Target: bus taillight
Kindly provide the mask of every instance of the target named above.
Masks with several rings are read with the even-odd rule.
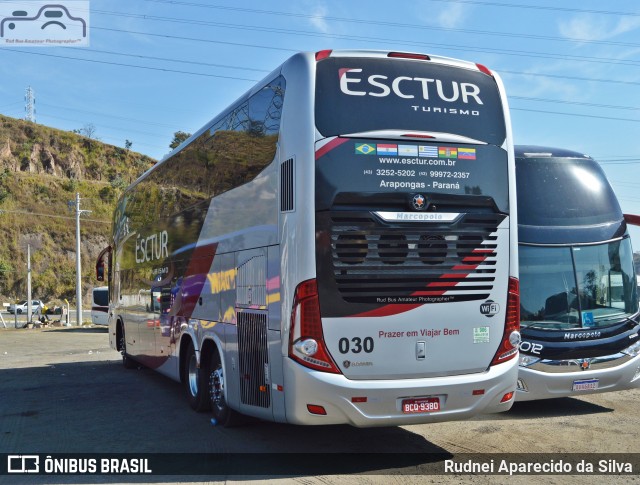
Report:
[[[509,284],[505,328],[500,346],[493,359],[491,365],[499,364],[507,361],[513,358],[517,355],[520,342],[520,309],[519,282],[517,278],[509,277]]]
[[[430,60],[430,57],[428,55],[415,53],[397,52],[390,52],[387,55],[388,57],[393,58],[416,59],[414,60]]]
[[[328,352],[324,341],[317,288],[316,279],[301,282],[296,288],[291,318],[291,325],[289,339],[289,357],[304,366],[316,370],[333,373],[340,373]]]

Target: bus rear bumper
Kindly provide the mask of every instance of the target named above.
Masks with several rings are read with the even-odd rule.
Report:
[[[506,394],[515,391],[517,372],[517,359],[492,367],[482,373],[454,376],[413,379],[379,380],[350,380],[342,375],[319,372],[308,369],[286,358],[284,365],[285,381],[286,421],[293,424],[320,425],[349,424],[358,427],[391,426],[418,424],[466,419],[482,413],[493,413],[507,411],[513,404],[513,398],[500,402]],[[436,396],[440,398],[441,411],[405,415],[402,410],[402,400]],[[316,411],[321,407],[327,414],[314,414],[310,409]]]
[[[603,369],[575,370],[571,372],[549,372],[523,367],[519,367],[518,389],[516,395],[516,402],[567,397],[577,397],[590,394],[630,389],[640,387],[640,355],[615,366]]]

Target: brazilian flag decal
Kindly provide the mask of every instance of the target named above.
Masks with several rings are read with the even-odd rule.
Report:
[[[355,146],[355,154],[368,155],[375,155],[376,153],[376,149],[375,145],[363,143],[356,143]]]

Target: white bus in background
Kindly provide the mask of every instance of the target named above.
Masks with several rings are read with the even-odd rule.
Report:
[[[640,386],[640,313],[631,241],[627,228],[629,224],[640,223],[638,216],[623,215],[617,199],[600,166],[590,157],[570,150],[536,146],[516,146],[516,164],[518,189],[519,249],[521,299],[521,329],[522,335],[517,400],[521,401],[583,395],[590,393],[622,390]]]
[[[100,287],[95,287],[92,292],[91,322],[95,325],[99,325],[108,326],[108,312],[109,308],[108,289],[107,285]]]
[[[98,272],[104,272],[108,253],[110,300],[114,314],[110,322],[110,341],[128,367],[134,360],[184,383],[189,402],[196,411],[211,407],[218,423],[231,424],[239,413],[277,422],[314,425],[346,423],[357,426],[403,425],[468,418],[478,413],[505,411],[511,407],[516,386],[519,333],[514,164],[510,119],[502,82],[494,72],[474,63],[426,55],[375,51],[325,51],[294,55],[136,181],[121,197],[114,215],[112,244],[97,261]]]

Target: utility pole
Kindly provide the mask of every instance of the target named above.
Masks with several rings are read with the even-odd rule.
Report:
[[[76,227],[76,307],[77,305],[76,314],[76,318],[77,320],[76,325],[82,325],[82,286],[81,263],[81,252],[80,219],[81,213],[89,213],[92,211],[86,210],[80,210],[80,194],[77,192],[75,203]],[[70,208],[75,204],[72,200],[68,203]]]
[[[32,323],[32,296],[31,273],[30,248],[30,242],[27,245],[27,323]]]

